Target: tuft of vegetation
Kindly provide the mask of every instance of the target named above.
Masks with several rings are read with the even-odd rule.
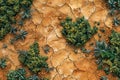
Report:
[[[49,58],[46,57],[42,57],[44,56],[39,55],[39,46],[37,42],[35,42],[29,47],[31,48],[27,51],[19,51],[19,61],[29,68],[31,72],[32,70],[33,73],[37,73],[43,69],[46,69],[44,70],[49,71],[48,64],[47,65],[46,60]]]
[[[25,80],[50,80],[46,78],[39,78],[38,76],[34,75],[33,75],[29,77]]]
[[[30,13],[30,7],[33,1],[34,0],[0,0],[0,40],[4,39],[4,38],[7,34],[11,32],[12,29],[12,33],[16,33],[14,32],[17,30],[13,29],[13,25],[18,24],[19,20],[22,21],[23,21],[28,18],[30,18],[31,14]],[[20,18],[21,19],[16,19],[16,16],[19,16]]]
[[[100,80],[107,80],[109,79],[105,76],[101,76]]]
[[[10,43],[13,44],[15,44],[13,43],[19,39],[24,40],[26,36],[28,33],[26,31],[22,30],[18,33],[20,34],[16,34],[15,37],[10,40]]]
[[[7,44],[3,44],[2,47],[2,48],[6,49],[8,47]]]
[[[7,80],[49,80],[46,78],[40,78],[36,75],[33,75],[29,77],[26,77],[26,72],[24,68],[20,68],[18,69],[9,71],[7,75]]]
[[[44,52],[47,54],[50,50],[50,46],[49,45],[45,45],[43,48]]]
[[[8,75],[7,73],[7,80],[26,80],[25,73],[26,75],[26,73],[25,69],[21,68],[20,68],[16,70],[13,70],[9,71]]]
[[[92,51],[85,48],[83,48],[80,50],[84,53],[88,53],[87,54],[91,52]]]
[[[120,10],[120,0],[107,0],[108,5],[110,9],[111,15],[113,15]]]
[[[120,24],[120,19],[119,19],[115,17],[114,16],[113,23],[115,26],[119,26]]]
[[[97,27],[93,27],[93,30],[91,27],[88,21],[88,19],[87,21],[84,17],[76,19],[76,21],[74,22],[72,22],[72,19],[68,17],[63,21],[61,22],[61,26],[63,26],[62,33],[63,35],[66,39],[69,44],[75,46],[76,47],[80,47],[84,45],[96,32],[97,34]]]
[[[0,58],[0,68],[5,68],[7,66],[6,62],[6,58]]]
[[[119,17],[120,11],[120,0],[106,0],[107,3],[110,10],[110,15],[114,17],[113,24],[116,26],[120,25],[120,15]]]
[[[105,73],[107,74],[111,73],[119,78],[120,78],[120,33],[113,31],[112,32],[109,38],[110,40],[108,44],[104,41],[98,41],[96,44],[95,51],[94,49],[95,55],[95,56],[97,59],[98,69],[104,69]]]

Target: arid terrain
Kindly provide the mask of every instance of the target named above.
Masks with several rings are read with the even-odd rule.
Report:
[[[95,22],[100,22],[99,28],[103,28],[107,31],[103,35],[100,31],[91,38],[90,41],[85,44],[85,48],[92,50],[94,46],[91,47],[89,44],[93,42],[94,44],[98,39],[99,41],[98,33],[101,33],[102,35],[101,39],[108,41],[108,37],[112,29],[116,30],[116,31],[120,32],[120,28],[118,27],[114,27],[112,24],[112,19],[113,18],[108,15],[108,8],[107,8],[105,3],[100,0],[35,0],[33,1],[32,10],[32,18],[27,20],[26,20],[25,24],[21,28],[27,31],[28,33],[25,40],[24,41],[20,40],[18,41],[13,45],[10,44],[9,41],[12,36],[13,35],[8,34],[5,38],[4,40],[0,41],[0,57],[7,57],[8,61],[7,62],[8,66],[4,69],[0,69],[0,80],[7,80],[6,75],[9,70],[13,70],[22,66],[19,61],[18,59],[18,55],[17,50],[28,50],[30,45],[35,41],[39,41],[38,42],[40,46],[40,54],[44,56],[48,56],[48,58],[47,62],[53,69],[46,76],[46,73],[40,73],[37,75],[42,76],[40,75],[50,78],[50,80],[100,80],[101,75],[102,76],[106,76],[111,80],[117,80],[116,78],[111,75],[107,75],[103,72],[105,71],[97,70],[97,65],[95,62],[96,60],[93,55],[93,51],[89,54],[82,53],[80,49],[78,49],[78,53],[74,53],[74,48],[67,44],[66,40],[65,39],[61,33],[62,27],[61,25],[60,27],[60,21],[65,19],[68,16],[72,18],[74,21],[77,17],[81,17],[83,16],[87,19],[88,19],[89,22],[93,27]],[[44,45],[48,45],[50,46],[50,50],[51,51],[46,54],[43,49]],[[2,46],[6,43],[7,47],[5,50]],[[30,75],[29,73],[26,75]]]

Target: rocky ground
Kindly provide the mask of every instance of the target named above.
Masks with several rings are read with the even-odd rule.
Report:
[[[39,42],[41,55],[48,56],[48,61],[49,66],[54,68],[48,75],[48,77],[52,80],[99,80],[100,76],[106,75],[103,71],[97,70],[97,66],[95,62],[95,59],[92,52],[90,54],[86,54],[82,53],[79,49],[77,55],[74,51],[74,48],[69,46],[64,38],[61,33],[62,26],[59,25],[61,20],[62,20],[67,16],[69,16],[73,18],[74,21],[77,17],[81,17],[83,16],[87,19],[88,19],[91,25],[93,26],[95,21],[100,22],[100,26],[98,27],[106,29],[106,33],[104,34],[100,33],[104,36],[100,39],[105,39],[106,41],[111,29],[116,29],[114,30],[120,31],[120,29],[116,28],[113,28],[112,23],[112,19],[108,15],[108,10],[106,6],[102,0],[34,0],[32,7],[32,17],[31,19],[26,21],[24,27],[20,27],[28,32],[27,38],[23,41],[18,41],[13,45],[10,44],[9,41],[12,36],[13,35],[7,35],[4,40],[0,41],[0,56],[4,56],[8,58],[8,65],[6,69],[0,70],[0,80],[6,80],[6,75],[9,69],[13,70],[17,68],[22,66],[18,60],[18,57],[17,50],[28,50],[29,47],[35,40]],[[91,38],[91,40],[84,46],[88,49],[92,50],[94,46],[92,48],[89,44],[92,42],[95,43],[95,41],[99,39],[97,34]],[[44,45],[48,45],[50,46],[50,50],[51,51],[46,54],[43,50]],[[108,74],[109,80],[116,80],[116,78]],[[2,48],[3,44],[6,44],[8,47],[6,49]],[[44,75],[44,73],[40,73],[39,76]]]

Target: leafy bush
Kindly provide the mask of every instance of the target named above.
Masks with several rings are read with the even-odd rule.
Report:
[[[30,18],[31,14],[30,16],[30,7],[32,3],[33,0],[0,0],[0,40],[1,40],[10,32],[13,25],[13,24],[17,24],[19,21],[19,20],[23,21],[24,20],[27,18]],[[20,19],[18,19],[18,20],[14,17],[19,16],[20,16]]]
[[[6,59],[4,58],[0,58],[0,68],[5,68],[7,66],[6,61]]]
[[[68,17],[63,21],[61,22],[61,26],[63,26],[62,33],[66,39],[68,43],[76,47],[80,47],[84,45],[97,31],[97,27],[93,27],[93,30],[91,27],[89,23],[87,22],[89,21],[84,18],[85,17],[79,18],[75,21],[77,22],[72,22],[72,19]]]
[[[44,57],[40,55],[39,54],[39,46],[37,42],[34,42],[30,47],[29,51],[19,51],[20,54],[19,57],[20,62],[22,63],[30,69],[33,73],[37,73],[43,69],[49,70],[48,65],[46,62],[47,58],[48,57]]]
[[[106,42],[102,41],[100,41],[96,43],[96,47],[94,51],[95,52],[95,56],[97,59],[98,69],[104,69],[105,73],[107,74],[111,73],[116,76],[120,78],[120,33],[118,33],[114,31],[113,30],[109,38],[110,40],[108,44]]]
[[[45,78],[40,78],[36,75],[33,75],[29,77],[24,76],[26,75],[26,72],[24,68],[20,68],[16,70],[12,70],[8,72],[7,76],[7,80],[49,80]]]

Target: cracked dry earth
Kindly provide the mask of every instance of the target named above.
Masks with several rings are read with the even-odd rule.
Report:
[[[73,18],[74,21],[77,17],[80,17],[85,16],[85,18],[89,20],[90,24],[93,26],[95,21],[101,22],[100,23],[100,28],[105,28],[108,35],[103,35],[105,36],[101,38],[107,40],[107,36],[110,34],[109,30],[113,28],[112,25],[112,21],[111,17],[108,16],[108,10],[102,0],[34,0],[32,7],[32,18],[29,20],[27,20],[22,28],[28,32],[28,34],[25,40],[23,41],[17,41],[14,45],[10,45],[9,41],[12,36],[13,35],[7,35],[4,40],[0,42],[0,56],[5,56],[9,59],[7,63],[9,65],[4,70],[0,70],[0,76],[1,80],[7,80],[6,77],[7,72],[11,69],[13,70],[17,68],[22,66],[18,60],[18,57],[17,50],[28,50],[29,47],[35,40],[39,42],[41,55],[46,56],[48,56],[48,61],[49,66],[54,68],[47,76],[52,80],[99,80],[101,75],[102,76],[106,74],[103,71],[97,70],[97,66],[95,62],[95,58],[93,57],[93,53],[89,54],[84,54],[79,50],[78,49],[78,54],[75,54],[74,49],[68,45],[61,33],[62,26],[59,25],[60,21],[64,19],[67,15]],[[92,50],[94,48],[90,46],[89,47],[89,43],[94,42],[99,39],[98,38],[98,34],[97,34],[92,37],[90,41],[86,43],[85,47],[88,49]],[[47,43],[50,47],[50,52],[47,54],[44,53],[43,48]],[[110,80],[116,80],[116,78],[111,75],[107,75],[109,79]],[[9,48],[3,50],[2,45],[7,43],[8,47]],[[39,76],[43,75],[44,76],[45,74],[40,72]],[[30,73],[26,74],[30,76]],[[119,29],[115,29],[119,31],[120,31]]]

